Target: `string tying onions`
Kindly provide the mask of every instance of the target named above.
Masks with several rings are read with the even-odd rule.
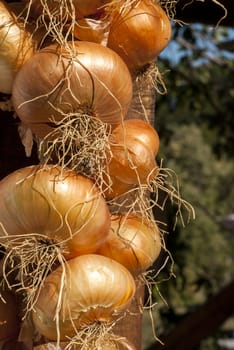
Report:
[[[59,342],[71,338],[70,342],[75,345],[92,344],[91,340],[95,337],[97,343],[102,339],[110,325],[117,318],[119,314],[128,308],[130,302],[134,296],[136,286],[133,278],[129,271],[123,266],[117,262],[104,256],[93,254],[88,254],[77,257],[68,261],[64,268],[60,266],[47,276],[39,295],[32,315],[34,324],[39,333],[45,336],[49,339]]]
[[[63,264],[65,259],[70,259],[78,255],[94,252],[106,237],[110,226],[110,217],[109,210],[105,201],[97,188],[91,180],[70,170],[50,165],[46,166],[32,166],[23,168],[12,173],[3,179],[0,183],[0,194],[1,198],[0,209],[0,242],[6,250],[4,269],[6,271],[9,264],[13,269],[18,270],[18,280],[15,284],[16,289],[30,291],[27,307],[29,310],[33,305],[39,287],[50,270],[58,263]],[[5,279],[10,287],[12,285],[5,274]]]

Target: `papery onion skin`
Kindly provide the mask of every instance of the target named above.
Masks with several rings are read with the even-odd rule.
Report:
[[[19,71],[14,82],[12,97],[14,107],[20,119],[26,124],[49,123],[53,117],[56,121],[63,119],[64,115],[60,112],[67,113],[73,113],[82,111],[90,114],[100,119],[106,123],[117,124],[125,117],[132,98],[132,79],[126,65],[120,57],[112,50],[100,44],[82,41],[76,41],[72,50],[73,53],[65,51],[64,48],[58,45],[52,45],[42,49],[33,56]],[[71,60],[71,55],[75,53],[75,57]]]
[[[92,324],[96,322],[111,322],[116,315],[127,308],[135,293],[135,282],[130,272],[123,266],[117,262],[104,256],[93,254],[87,254],[75,258],[68,261],[66,267],[66,277],[62,296],[61,297],[61,306],[59,316],[60,335],[62,340],[66,340],[66,336],[73,336],[76,334],[72,322],[78,330],[81,326]],[[61,289],[61,279],[63,272],[62,266],[58,268],[48,275],[38,297],[33,314],[33,321],[36,328],[41,334],[52,340],[57,340],[56,324],[55,320],[57,303]]]
[[[160,232],[158,227],[155,223],[144,220],[138,215],[132,214],[120,214],[111,216],[111,228],[108,236],[99,249],[98,253],[113,259],[125,266],[132,274],[136,276],[146,271],[156,260],[161,252],[162,242]]]
[[[139,184],[146,184],[149,177],[155,177],[157,172],[156,156],[158,152],[160,141],[157,131],[146,121],[138,119],[130,119],[125,121],[116,127],[111,134],[109,139],[112,155],[108,167],[108,172],[112,182],[111,188],[107,191],[105,195],[110,198],[120,195]]]
[[[78,19],[75,24],[74,29],[74,37],[78,39],[83,41],[87,41],[99,43],[105,46],[106,46],[108,38],[109,32],[109,22],[106,18],[95,19],[84,17],[86,18]]]
[[[157,2],[149,0],[141,0],[135,4],[126,7],[114,13],[111,23],[107,46],[111,48],[119,54],[124,60],[132,73],[137,72],[147,65],[155,60],[159,53],[163,51],[168,44],[171,38],[171,26],[170,21],[166,13]]]
[[[71,258],[80,254],[94,252],[105,238],[108,232],[110,224],[110,214],[106,203],[99,191],[94,185],[92,181],[85,177],[69,170],[58,167],[48,165],[43,167],[37,166],[31,166],[20,169],[6,176],[0,183],[0,221],[2,225],[0,230],[2,243],[3,245],[5,241],[3,233],[3,229],[7,232],[9,239],[13,235],[22,236],[22,241],[28,233],[30,237],[39,235],[50,243],[59,244],[61,251],[66,258]]]
[[[27,61],[29,57],[31,57],[34,51],[34,46],[30,34],[24,29],[23,24],[19,22],[14,14],[10,9],[6,3],[0,2],[0,69],[1,73],[0,80],[0,92],[8,94],[11,94],[13,82],[15,75],[23,63]]]

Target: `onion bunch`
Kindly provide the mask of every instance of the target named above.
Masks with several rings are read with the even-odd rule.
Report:
[[[68,261],[64,268],[60,266],[48,275],[41,289],[32,315],[35,326],[38,331],[47,338],[51,340],[65,340],[69,337],[75,337],[77,344],[84,342],[81,335],[83,330],[90,326],[94,328],[90,335],[90,338],[84,337],[90,341],[94,334],[94,329],[98,328],[105,327],[116,319],[121,312],[127,308],[134,296],[136,287],[133,277],[127,269],[116,261],[100,255],[92,254],[85,254]],[[99,340],[95,339],[97,345],[101,340],[103,335],[99,333]],[[80,337],[78,331],[81,330]],[[97,330],[95,338],[98,332]]]
[[[20,169],[6,176],[0,183],[0,242],[6,251],[4,262],[5,270],[8,264],[13,265],[12,269],[18,270],[18,281],[14,285],[19,289],[30,290],[30,302],[33,306],[35,294],[46,275],[57,264],[63,264],[65,260],[70,259],[78,255],[95,252],[109,232],[110,223],[110,215],[108,207],[100,192],[91,180],[68,169],[62,169],[57,166],[50,165],[46,166],[31,166]]]
[[[34,51],[33,42],[31,36],[25,29],[23,23],[20,22],[4,1],[0,1],[0,69],[1,73],[0,80],[0,92],[2,93],[11,94],[13,82],[16,74],[21,66],[31,57]]]
[[[94,172],[102,177],[102,172],[107,162],[106,152],[109,144],[105,141],[109,135],[110,129],[122,122],[126,115],[132,98],[132,80],[128,68],[121,58],[112,50],[99,44],[83,41],[70,43],[69,51],[60,45],[51,45],[37,52],[19,71],[14,82],[12,97],[13,105],[17,114],[24,125],[29,128],[39,139],[39,159],[43,164],[54,162],[59,165],[68,167],[83,172],[84,166],[88,161],[86,176]]]

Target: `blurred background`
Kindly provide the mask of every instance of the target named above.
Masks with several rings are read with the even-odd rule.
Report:
[[[153,299],[156,304],[153,311],[155,335],[165,342],[164,346],[154,340],[151,315],[146,309],[144,316],[143,329],[143,350],[209,350],[234,349],[234,186],[234,37],[234,27],[227,25],[213,25],[194,22],[185,26],[173,22],[173,38],[169,45],[159,57],[157,64],[167,87],[167,94],[156,96],[155,119],[155,127],[159,134],[161,143],[158,161],[163,160],[163,165],[174,170],[178,174],[182,196],[193,205],[197,218],[184,226],[179,223],[173,231],[174,215],[176,208],[168,207],[164,214],[168,227],[167,246],[172,255],[174,262],[173,269],[175,276],[154,286]],[[171,264],[167,265],[160,274],[159,280],[170,276]]]

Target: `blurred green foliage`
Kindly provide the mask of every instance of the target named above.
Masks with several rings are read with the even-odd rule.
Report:
[[[161,324],[157,327],[164,330],[174,326],[180,318],[208,300],[209,296],[216,293],[234,278],[234,233],[229,232],[224,229],[222,223],[225,216],[234,212],[234,120],[233,116],[234,106],[234,90],[233,86],[234,70],[234,58],[217,49],[219,42],[227,37],[227,31],[222,28],[211,31],[209,27],[199,26],[184,28],[176,27],[174,31],[174,38],[180,58],[177,63],[167,55],[160,57],[158,64],[167,87],[167,94],[157,96],[155,127],[159,134],[161,142],[160,151],[158,156],[159,160],[163,159],[163,165],[174,170],[179,178],[182,196],[193,205],[197,217],[184,227],[179,224],[173,232],[171,223],[175,208],[169,207],[167,216],[168,224],[167,246],[174,259],[174,272],[176,277],[159,285],[160,290],[168,305],[162,302],[155,289],[155,297],[159,302],[158,311]],[[214,339],[210,338],[201,343],[199,350],[215,349],[214,344]],[[170,273],[165,268],[163,274]],[[209,45],[205,45],[206,39]]]

